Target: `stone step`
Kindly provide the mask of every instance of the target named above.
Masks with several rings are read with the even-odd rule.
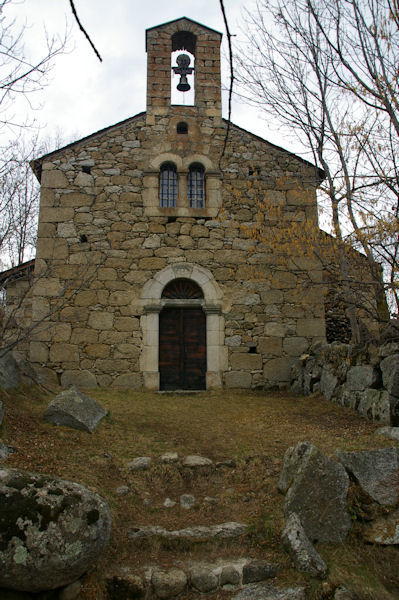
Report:
[[[128,534],[129,539],[156,537],[171,539],[184,539],[203,540],[215,538],[223,539],[239,537],[248,531],[248,525],[242,523],[232,522],[228,522],[210,526],[197,526],[176,530],[168,530],[159,526],[147,526],[132,528]]]
[[[144,567],[140,573],[135,573],[128,567],[122,567],[118,573],[108,576],[106,583],[108,600],[124,600],[124,598],[153,597],[163,599],[174,597],[184,592],[205,593],[211,593],[220,589],[226,591],[236,591],[244,589],[250,584],[261,582],[276,577],[279,568],[277,564],[261,560],[243,559],[220,559],[212,564],[200,562],[177,562],[174,566],[167,568],[156,566]]]
[[[144,456],[137,456],[127,463],[127,468],[130,472],[141,471],[145,471],[150,469],[158,464],[164,464],[173,465],[187,469],[204,471],[204,468],[219,469],[224,467],[231,468],[236,468],[236,462],[232,459],[226,459],[214,462],[209,458],[198,455],[188,455],[184,457],[179,457],[178,453],[174,452],[167,452],[158,457]]]

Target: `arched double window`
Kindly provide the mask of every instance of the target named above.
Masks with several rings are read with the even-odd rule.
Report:
[[[188,194],[189,204],[191,208],[204,208],[205,204],[205,171],[203,165],[199,163],[193,163],[189,168],[188,179],[187,183],[188,187]]]
[[[163,207],[176,207],[178,192],[178,182],[176,166],[173,162],[166,162],[161,165],[159,178],[160,206]]]

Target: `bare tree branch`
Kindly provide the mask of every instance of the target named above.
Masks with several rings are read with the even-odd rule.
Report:
[[[228,117],[227,128],[222,151],[219,161],[219,166],[222,159],[224,157],[227,145],[230,128],[231,121],[232,101],[233,88],[235,76],[234,78],[233,53],[231,39],[232,38],[229,27],[226,14],[223,0],[220,0],[220,5],[223,16],[227,37],[229,53],[230,77],[230,81],[228,103]]]
[[[100,55],[91,39],[86,30],[81,23],[81,22],[78,16],[73,0],[69,0],[70,2],[71,9],[74,17],[80,29],[88,41],[97,57],[102,63],[102,58]]]

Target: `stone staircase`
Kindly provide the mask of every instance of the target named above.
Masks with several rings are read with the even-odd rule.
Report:
[[[130,494],[143,504],[135,525],[128,528],[127,534],[132,552],[132,559],[107,574],[106,581],[107,600],[122,600],[139,597],[165,599],[181,596],[185,598],[197,598],[199,594],[208,594],[213,597],[255,598],[267,600],[306,600],[304,585],[287,586],[279,582],[279,574],[289,569],[290,559],[279,549],[266,548],[257,529],[256,521],[265,510],[262,506],[273,476],[275,482],[280,466],[272,457],[248,457],[239,462],[229,459],[214,461],[201,456],[192,455],[181,458],[175,453],[166,453],[159,457],[137,457],[126,464],[126,481],[115,492],[128,501]],[[245,521],[214,521],[227,515],[233,518],[238,515],[246,517]],[[140,565],[133,558],[141,554]],[[155,555],[156,560],[144,561]]]

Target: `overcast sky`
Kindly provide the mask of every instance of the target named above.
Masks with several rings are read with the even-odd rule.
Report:
[[[6,8],[9,14],[15,18],[16,22],[27,26],[24,37],[27,56],[37,53],[45,47],[45,28],[48,35],[63,34],[66,28],[70,31],[68,51],[55,59],[49,83],[41,94],[36,94],[31,100],[36,119],[42,126],[42,135],[52,137],[59,131],[64,141],[69,142],[111,125],[145,110],[146,94],[146,70],[145,29],[185,16],[224,33],[223,50],[227,57],[226,35],[219,0],[150,0],[146,1],[128,0],[75,0],[75,5],[82,23],[86,28],[103,59],[100,63],[73,19],[68,0],[16,0]],[[256,110],[235,101],[231,121],[253,132],[290,149],[288,144],[281,141],[262,118]],[[244,7],[250,9],[255,0],[224,0],[231,33],[237,36],[235,40],[242,38],[243,15]],[[223,81],[227,86],[229,73],[227,60],[224,60]],[[227,116],[227,98],[225,93],[224,100],[224,116]]]

